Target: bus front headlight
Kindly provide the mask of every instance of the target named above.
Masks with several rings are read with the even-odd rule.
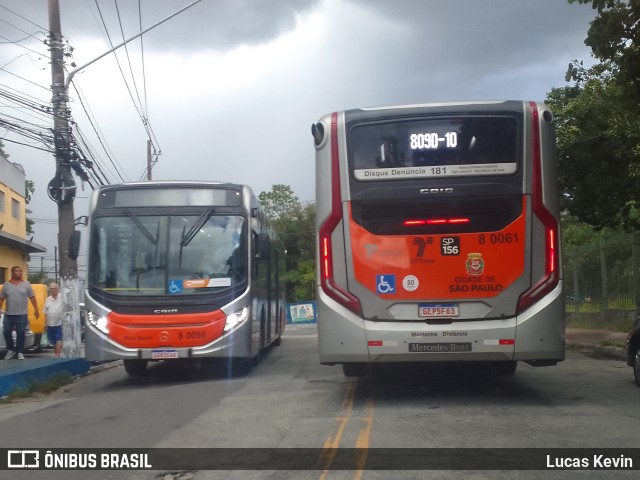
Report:
[[[102,332],[106,334],[109,334],[107,318],[103,316],[99,316],[90,311],[87,311],[87,319],[90,324],[95,327]]]
[[[238,311],[227,316],[224,331],[226,333],[234,329],[243,323],[248,319],[249,315],[249,309],[245,307],[239,311]]]

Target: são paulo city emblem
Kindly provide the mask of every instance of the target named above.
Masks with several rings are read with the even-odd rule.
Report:
[[[466,262],[466,267],[468,275],[481,275],[484,270],[485,264],[481,253],[469,253]]]

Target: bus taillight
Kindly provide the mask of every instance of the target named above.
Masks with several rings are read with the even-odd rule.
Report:
[[[518,313],[523,311],[555,288],[559,281],[559,240],[558,233],[559,229],[558,222],[554,216],[546,207],[543,202],[543,180],[539,115],[538,108],[534,101],[530,105],[532,112],[532,134],[531,138],[532,146],[531,152],[532,156],[532,208],[533,214],[545,227],[545,243],[544,247],[545,257],[545,270],[543,276],[533,283],[532,287],[520,296],[517,309]]]
[[[430,219],[417,219],[407,220],[403,222],[403,225],[407,227],[415,226],[434,225],[459,225],[471,223],[469,218],[432,218]]]
[[[329,216],[319,229],[319,244],[321,256],[321,288],[328,296],[358,315],[363,316],[362,307],[357,297],[335,282],[333,268],[332,243],[331,236],[342,219],[342,202],[340,190],[340,174],[337,119],[337,113],[333,113],[331,119],[331,212]]]

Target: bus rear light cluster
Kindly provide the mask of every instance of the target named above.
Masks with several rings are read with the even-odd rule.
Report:
[[[406,227],[416,226],[433,225],[455,225],[470,224],[470,218],[435,218],[431,219],[417,219],[407,220],[402,223]]]
[[[517,308],[518,313],[523,311],[552,291],[559,283],[559,227],[556,219],[543,203],[543,179],[541,149],[541,142],[539,122],[539,114],[536,103],[531,101],[532,117],[532,150],[532,207],[533,215],[541,221],[545,230],[545,262],[544,275],[534,283],[532,287],[521,295]]]
[[[331,212],[329,216],[319,229],[319,246],[321,267],[320,280],[322,290],[331,298],[355,313],[362,317],[363,313],[360,300],[335,282],[333,267],[332,242],[331,235],[342,219],[342,204],[340,190],[340,176],[337,121],[337,113],[333,112],[331,122]]]

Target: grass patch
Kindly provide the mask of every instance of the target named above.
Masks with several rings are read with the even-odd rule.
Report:
[[[26,398],[36,393],[41,393],[43,394],[50,393],[65,385],[67,385],[73,382],[73,376],[66,372],[60,372],[44,380],[28,380],[27,387],[18,387],[11,391],[3,400],[5,403],[14,400]]]

